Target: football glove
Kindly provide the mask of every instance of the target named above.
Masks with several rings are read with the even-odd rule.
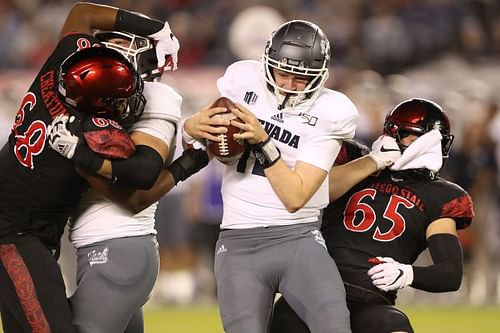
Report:
[[[60,114],[53,119],[52,123],[48,126],[47,130],[47,134],[48,140],[50,147],[61,155],[68,159],[72,159],[75,154],[78,145],[83,139],[69,130],[69,124],[75,122],[75,117],[62,114]]]
[[[382,263],[374,265],[368,272],[373,284],[381,290],[385,292],[393,290],[401,289],[409,285],[413,282],[413,269],[411,265],[403,264],[396,261],[390,257],[376,257],[377,261]]]
[[[180,48],[180,44],[178,40],[172,32],[168,22],[165,22],[164,27],[159,31],[153,34],[148,36],[156,41],[155,49],[158,62],[158,67],[162,71],[166,69],[175,71],[177,68],[178,56],[178,52]]]
[[[64,157],[71,160],[76,164],[95,172],[103,165],[104,158],[96,154],[89,149],[84,139],[80,122],[73,116],[62,114],[55,117],[52,122],[47,128],[47,136],[50,147]]]
[[[377,140],[373,142],[372,147],[372,151],[367,155],[374,160],[377,166],[377,170],[381,170],[392,165],[395,161],[401,157],[401,152],[398,144],[395,138],[385,135],[381,135]]]

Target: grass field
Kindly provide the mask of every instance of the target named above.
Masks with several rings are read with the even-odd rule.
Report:
[[[409,315],[416,333],[493,333],[500,332],[500,307],[483,307],[479,308],[465,307],[434,307],[423,306],[419,307],[407,307],[401,308]],[[182,308],[184,307],[169,308],[158,310],[148,310],[146,313],[146,333],[223,333],[216,307],[208,307],[198,306]]]
[[[500,307],[483,307],[479,308],[465,307],[403,307],[402,309],[408,314],[417,333],[495,333],[500,332]],[[187,307],[170,307],[159,310],[147,310],[145,314],[146,325],[145,330],[146,333],[223,333],[221,326],[217,308],[212,306],[191,306]]]

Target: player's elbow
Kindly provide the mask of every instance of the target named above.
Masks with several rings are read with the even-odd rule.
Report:
[[[295,199],[293,200],[289,200],[284,202],[284,205],[288,212],[290,213],[294,213],[303,208],[307,201]]]
[[[447,292],[456,291],[460,288],[462,280],[463,274],[463,265],[461,262],[457,262],[450,260],[443,262],[446,274],[445,279],[448,282],[444,284],[443,291]]]
[[[96,5],[92,3],[80,1],[80,2],[75,3],[71,9],[68,15],[68,17],[72,16],[79,17],[83,20],[87,20],[90,16],[94,14],[94,12]]]
[[[462,280],[463,273],[461,269],[457,268],[452,268],[449,272],[448,277],[449,283],[447,284],[449,289],[445,291],[447,292],[456,291],[460,288]]]
[[[134,215],[139,213],[145,209],[145,208],[149,207],[150,203],[146,202],[142,200],[131,200],[121,205],[126,209],[130,212],[130,213]]]

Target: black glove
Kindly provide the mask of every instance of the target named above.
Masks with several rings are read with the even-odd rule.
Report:
[[[209,161],[207,152],[205,150],[199,149],[190,148],[183,151],[183,154],[172,162],[166,169],[170,171],[170,172],[174,178],[176,185],[179,181],[183,181],[200,170],[207,165]]]
[[[88,169],[93,172],[97,172],[104,162],[104,158],[96,154],[89,149],[83,136],[83,132],[79,121],[75,117],[61,114],[55,117],[52,123],[48,126],[47,133],[48,141],[51,148],[66,158],[71,160],[76,164]]]

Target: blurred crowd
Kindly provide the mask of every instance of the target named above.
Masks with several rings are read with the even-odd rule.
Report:
[[[167,19],[180,41],[179,70],[163,78],[184,96],[183,110],[184,116],[213,100],[216,94],[215,81],[226,65],[239,58],[256,58],[262,51],[270,29],[289,19],[302,18],[319,24],[330,38],[333,53],[331,77],[327,85],[345,93],[356,103],[361,115],[356,138],[369,145],[381,132],[383,118],[388,110],[404,99],[415,96],[432,99],[441,104],[450,115],[455,141],[450,158],[446,162],[441,175],[463,186],[473,197],[476,215],[472,226],[460,234],[467,261],[467,271],[461,291],[454,296],[458,302],[469,302],[475,304],[500,303],[500,174],[497,169],[500,162],[500,101],[497,92],[500,87],[500,0],[355,0],[343,1],[321,0],[290,0],[272,1],[244,0],[240,1],[220,0],[133,0],[93,1],[142,12],[159,19]],[[213,160],[205,171],[191,178],[165,197],[157,213],[160,245],[162,249],[162,272],[153,299],[160,303],[186,303],[198,300],[213,300],[214,294],[211,260],[221,209],[218,193],[220,167]],[[22,96],[33,76],[54,46],[67,12],[76,1],[60,0],[0,0],[0,142],[5,140]]]
[[[278,2],[269,0],[244,0],[240,1],[220,0],[96,0],[97,3],[108,4],[142,12],[159,19],[168,19],[182,44],[180,63],[185,67],[204,65],[224,65],[238,57],[239,50],[231,50],[229,34],[234,21],[246,9],[257,6],[269,6],[285,19],[298,18],[312,20],[322,27],[330,38],[337,65],[360,69],[373,69],[382,74],[396,73],[406,68],[426,62],[441,54],[450,52],[460,54],[471,61],[494,55],[500,45],[499,14],[500,4],[499,0],[384,0],[380,1],[362,0],[339,1],[321,0],[283,0]],[[0,4],[0,68],[12,68],[37,67],[50,51],[58,37],[58,33],[66,13],[76,1],[68,0],[2,0]],[[256,24],[252,30],[260,28]]]

